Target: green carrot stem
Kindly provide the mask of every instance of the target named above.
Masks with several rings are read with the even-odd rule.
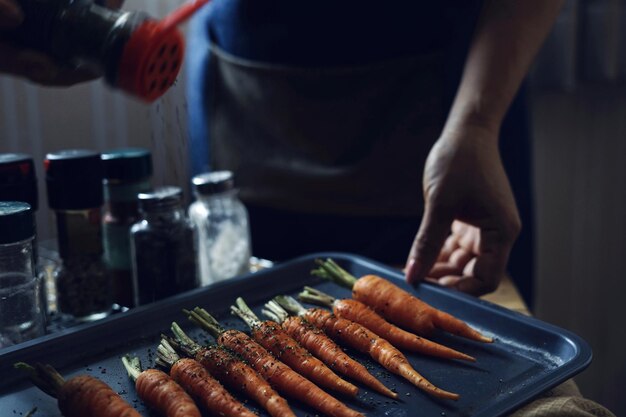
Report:
[[[124,366],[129,376],[133,381],[133,382],[137,380],[142,371],[140,361],[138,357],[132,357],[128,355],[124,355],[121,359]]]
[[[196,352],[202,348],[202,346],[188,336],[176,322],[172,322],[172,324],[170,328],[176,339],[176,342],[168,338],[171,346],[177,350],[181,351],[188,356],[194,356]]]
[[[52,397],[57,398],[58,394],[65,382],[64,378],[51,366],[38,363],[33,366],[23,362],[18,362],[14,364],[14,368],[28,372],[29,379],[40,389]]]
[[[305,286],[303,291],[298,295],[298,299],[301,301],[325,307],[332,308],[336,300],[337,299],[321,291],[311,287]]]
[[[284,295],[280,295],[273,298],[273,300],[277,302],[282,308],[290,314],[295,315],[300,315],[305,314],[306,310],[297,300],[290,296]]]
[[[357,278],[350,274],[331,259],[329,257],[324,261],[317,259],[315,261],[320,267],[312,271],[312,274],[327,279],[331,280],[336,283],[349,289],[353,287],[356,282]]]
[[[213,317],[209,313],[202,309],[196,306],[193,311],[183,310],[190,320],[209,333],[215,338],[219,337],[225,331]]]
[[[249,307],[241,297],[236,299],[236,306],[231,306],[230,308],[232,313],[236,314],[239,317],[251,328],[257,326],[261,324],[260,320],[256,315]]]
[[[162,338],[160,343],[157,349],[157,357],[156,362],[160,365],[167,369],[173,366],[181,358],[166,338]]]
[[[275,322],[281,323],[285,321],[290,314],[282,308],[276,301],[271,300],[264,305],[265,308],[262,311],[263,314],[272,320],[277,321]]]

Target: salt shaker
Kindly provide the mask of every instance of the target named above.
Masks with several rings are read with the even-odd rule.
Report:
[[[244,205],[238,198],[234,183],[233,173],[229,171],[217,171],[198,175],[192,178],[196,200],[189,208],[189,217],[198,230],[198,261],[202,286],[233,277],[248,271],[251,253],[251,244],[248,213]]]
[[[196,265],[196,240],[194,228],[186,217],[182,204],[182,190],[177,187],[162,187],[147,193],[142,193],[138,195],[141,220],[131,227],[131,251],[135,305],[144,305],[195,288],[199,286]]]
[[[33,243],[35,235],[35,226],[33,212],[29,204],[22,202],[9,202],[1,201],[0,207],[0,348],[10,346],[43,335],[45,331],[44,308],[41,295],[41,281],[35,270],[35,261],[33,251]]]

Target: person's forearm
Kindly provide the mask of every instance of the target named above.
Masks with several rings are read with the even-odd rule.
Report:
[[[562,5],[565,0],[486,0],[467,57],[461,83],[444,129],[455,129],[466,124],[470,124],[482,127],[493,132],[497,132],[505,114],[540,46],[547,35]]]

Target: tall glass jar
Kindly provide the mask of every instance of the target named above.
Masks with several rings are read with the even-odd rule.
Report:
[[[130,228],[139,218],[137,194],[151,191],[152,164],[151,155],[148,150],[137,148],[129,148],[107,151],[102,154],[104,173],[104,191],[103,232],[104,260],[112,283],[113,301],[121,306],[132,307],[134,303],[131,256],[130,247]]]
[[[199,287],[196,265],[196,240],[194,227],[186,217],[182,204],[182,190],[177,187],[160,187],[151,192],[139,194],[139,207],[142,219],[131,227],[131,252],[132,256],[135,305],[142,305]]]
[[[43,335],[45,331],[44,308],[42,304],[41,289],[41,282],[35,271],[35,263],[33,249],[33,243],[35,236],[35,224],[32,210],[29,204],[22,202],[3,202],[0,205],[0,348],[10,346]]]
[[[66,150],[48,154],[45,161],[47,190],[49,206],[55,211],[58,246],[61,263],[54,272],[55,279],[58,311],[68,314],[80,321],[94,321],[110,314],[112,305],[111,286],[103,260],[102,231],[101,216],[103,199],[101,154],[86,150]]]
[[[198,230],[198,261],[202,285],[234,277],[248,271],[251,253],[251,244],[248,213],[242,202],[238,199],[232,172],[228,171],[217,171],[196,176],[192,178],[196,200],[189,208],[189,217]]]

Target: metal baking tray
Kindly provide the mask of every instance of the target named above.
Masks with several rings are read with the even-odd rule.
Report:
[[[339,253],[323,253],[302,257],[266,270],[212,285],[90,324],[83,325],[0,351],[0,408],[6,416],[23,416],[37,407],[33,416],[60,416],[55,400],[32,386],[22,373],[11,369],[15,361],[51,363],[66,377],[82,373],[91,374],[105,381],[147,416],[152,415],[136,397],[134,388],[123,369],[119,358],[126,353],[139,354],[144,366],[153,365],[155,348],[161,333],[168,332],[171,322],[175,320],[194,337],[204,342],[213,342],[210,338],[192,325],[181,313],[181,309],[202,306],[214,314],[224,326],[247,330],[244,323],[227,312],[237,296],[243,296],[259,316],[262,304],[275,295],[284,293],[294,295],[305,285],[313,286],[338,297],[350,297],[350,291],[329,282],[324,282],[310,274],[316,257],[331,257],[357,277],[369,273],[377,274],[391,280],[432,305],[457,316],[496,340],[494,344],[481,344],[441,333],[431,339],[476,357],[477,363],[441,360],[414,354],[406,354],[414,368],[436,385],[462,395],[457,402],[433,399],[360,354],[348,351],[388,386],[400,394],[399,399],[394,401],[361,387],[357,399],[344,399],[347,405],[369,416],[397,416],[498,416],[508,414],[542,393],[580,372],[590,364],[592,355],[588,344],[575,334],[533,318],[510,311],[488,302],[428,284],[413,288],[405,284],[402,275],[396,270],[362,257]],[[316,412],[292,399],[287,399],[298,416],[314,416]],[[251,402],[247,405],[261,415],[267,415]]]

